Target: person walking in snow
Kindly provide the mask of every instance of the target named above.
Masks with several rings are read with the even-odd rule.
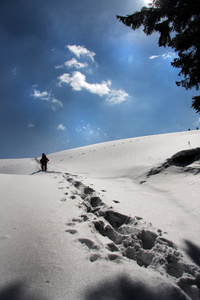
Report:
[[[42,171],[47,171],[47,164],[49,161],[49,160],[45,154],[44,152],[42,155],[42,158],[40,160]]]

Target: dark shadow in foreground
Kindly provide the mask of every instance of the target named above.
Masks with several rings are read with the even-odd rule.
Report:
[[[32,292],[27,291],[25,284],[24,284],[20,282],[14,282],[6,286],[0,290],[0,300],[38,300],[38,299],[42,300],[46,300],[48,299],[40,294],[39,296],[37,292],[34,296]]]
[[[138,281],[134,281],[130,279],[126,276],[122,276],[112,281],[106,281],[101,283],[97,286],[90,289],[90,290],[86,291],[85,295],[84,300],[114,300],[112,299],[119,300],[161,300],[159,299],[166,300],[184,300],[188,299],[185,295],[181,290],[181,289],[174,285],[168,285],[163,288],[160,286],[154,290],[149,288],[146,284]]]
[[[187,246],[186,251],[187,253],[194,262],[199,266],[200,266],[200,247],[197,246],[191,242],[186,240],[185,242],[186,244],[186,248]]]

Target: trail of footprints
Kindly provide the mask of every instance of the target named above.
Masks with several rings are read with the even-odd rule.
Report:
[[[73,186],[75,191],[72,195],[65,193],[69,200],[76,199],[79,206],[85,213],[81,214],[79,218],[74,218],[65,225],[69,228],[65,231],[75,236],[80,232],[75,227],[84,222],[90,227],[94,237],[95,242],[88,238],[77,238],[76,242],[80,243],[86,247],[90,254],[89,258],[91,262],[101,259],[106,259],[119,263],[124,259],[134,260],[140,266],[157,270],[163,275],[168,276],[172,276],[181,282],[180,278],[186,274],[195,278],[198,276],[199,268],[193,264],[188,262],[183,255],[177,248],[173,242],[163,237],[162,231],[154,229],[151,224],[147,224],[142,218],[137,216],[131,217],[122,214],[107,206],[97,192],[92,188],[83,184],[77,176],[66,173],[63,177]],[[98,239],[98,233],[105,238]],[[61,201],[67,200],[65,196]],[[117,199],[112,201],[118,203]],[[104,189],[102,192],[106,192]]]

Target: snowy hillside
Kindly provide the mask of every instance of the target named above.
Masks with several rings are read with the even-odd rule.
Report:
[[[40,171],[39,158],[8,160],[0,160],[0,243],[1,247],[0,256],[0,299],[51,299],[87,300],[162,299],[166,300],[185,299],[199,299],[200,277],[200,227],[199,223],[200,215],[199,193],[200,185],[200,131],[189,131],[180,133],[166,134],[108,142],[60,152],[48,155],[49,161],[47,173]]]

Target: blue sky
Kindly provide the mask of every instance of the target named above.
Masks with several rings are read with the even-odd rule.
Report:
[[[196,129],[200,124],[199,116],[191,107],[191,97],[195,95],[195,91],[188,91],[175,85],[175,81],[179,79],[178,75],[179,70],[171,67],[170,63],[176,55],[172,50],[167,48],[160,48],[156,45],[159,37],[155,34],[148,37],[140,30],[134,31],[120,23],[116,18],[116,14],[123,15],[130,14],[147,4],[147,0],[44,0],[0,0],[0,34],[1,38],[0,57],[0,76],[1,80],[0,89],[0,133],[1,137],[0,158],[12,158],[40,156],[42,152],[48,153],[112,140],[148,135]]]

